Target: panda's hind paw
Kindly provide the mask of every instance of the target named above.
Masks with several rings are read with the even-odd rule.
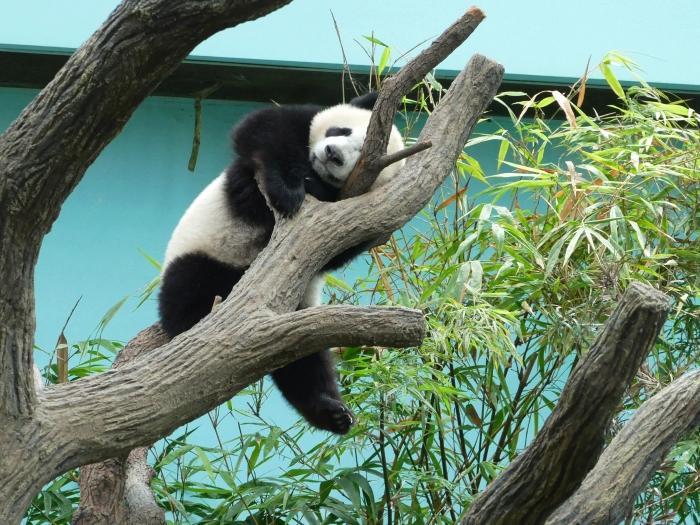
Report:
[[[333,413],[332,418],[334,423],[333,428],[329,428],[330,431],[339,434],[347,434],[350,429],[355,422],[355,418],[352,412],[344,404],[340,403],[341,406],[339,410]]]
[[[317,402],[313,415],[309,414],[307,418],[312,425],[320,429],[326,430],[338,434],[346,434],[355,422],[355,417],[348,407],[340,400],[331,397],[327,395],[323,395]]]

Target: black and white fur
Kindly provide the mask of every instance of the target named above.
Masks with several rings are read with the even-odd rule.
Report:
[[[370,94],[327,109],[312,105],[265,108],[250,114],[234,128],[232,135],[236,157],[232,164],[199,194],[183,215],[173,233],[166,250],[159,299],[160,321],[171,338],[189,329],[210,312],[216,295],[225,298],[269,240],[275,220],[255,180],[256,169],[261,169],[264,186],[273,207],[287,217],[297,213],[307,192],[322,201],[334,201],[358,159],[376,95]],[[333,358],[327,350],[304,358],[272,373],[272,377],[286,399],[314,426],[337,433],[346,433],[354,421],[352,414],[343,402],[338,389]],[[323,276],[319,275],[312,280],[298,308],[320,305]],[[334,257],[324,270],[338,268],[363,251],[361,246]],[[380,186],[397,172],[402,163],[396,163],[382,171],[373,187]],[[402,136],[394,126],[387,152],[392,153],[403,148]]]

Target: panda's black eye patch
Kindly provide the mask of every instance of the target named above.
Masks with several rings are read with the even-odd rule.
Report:
[[[331,127],[326,130],[325,137],[348,136],[352,135],[352,129],[344,127]]]

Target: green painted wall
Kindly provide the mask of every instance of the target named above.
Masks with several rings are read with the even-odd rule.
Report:
[[[491,56],[505,65],[507,74],[579,77],[590,57],[594,65],[608,51],[617,50],[633,58],[644,68],[646,79],[656,82],[700,85],[700,62],[696,58],[700,43],[700,2],[696,0],[676,0],[664,4],[651,0],[588,0],[584,2],[557,0],[481,0],[475,3],[484,9],[489,17],[462,48],[443,63],[445,69],[461,69],[467,58],[475,51]],[[430,41],[471,4],[462,0],[443,0],[432,2],[415,0],[294,0],[291,4],[264,18],[217,34],[196,48],[193,54],[219,57],[310,62],[339,62],[340,52],[330,14],[335,13],[350,64],[367,64],[369,60],[354,40],[372,32],[402,53],[423,41]],[[76,47],[93,32],[117,4],[119,0],[1,0],[0,5],[0,44]]]

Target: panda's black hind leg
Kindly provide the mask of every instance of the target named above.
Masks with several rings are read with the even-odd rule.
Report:
[[[343,402],[338,389],[333,357],[328,350],[309,355],[273,372],[272,377],[285,398],[310,424],[317,428],[340,434],[347,433],[355,420],[352,413]]]
[[[159,297],[159,309],[161,324],[166,333],[172,337],[188,330],[211,311],[215,296],[226,298],[245,270],[232,267],[199,253],[192,253],[178,258],[171,262],[162,276]]]

